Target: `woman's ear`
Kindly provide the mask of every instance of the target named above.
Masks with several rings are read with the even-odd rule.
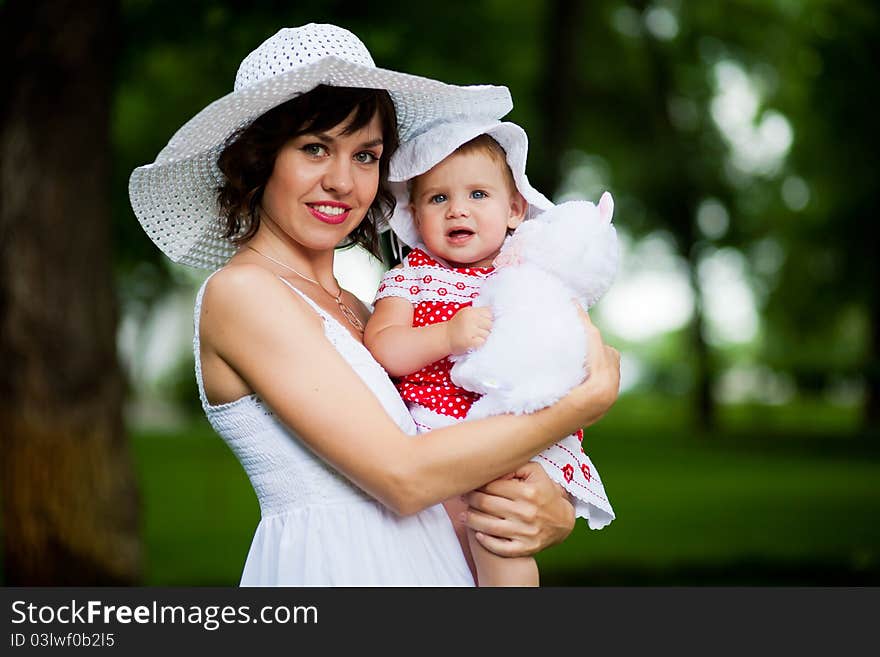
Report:
[[[519,226],[525,218],[528,207],[528,204],[522,195],[518,192],[511,196],[510,207],[510,211],[507,224],[508,229],[512,230]]]

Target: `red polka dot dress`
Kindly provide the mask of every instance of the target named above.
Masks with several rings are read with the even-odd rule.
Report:
[[[493,272],[495,268],[449,268],[442,265],[418,247],[409,253],[402,268],[391,270],[384,275],[375,300],[390,296],[405,298],[413,305],[413,327],[420,327],[448,321],[462,308],[470,306],[478,294],[482,281]],[[414,404],[451,419],[463,419],[479,396],[452,383],[450,376],[451,362],[448,357],[430,364],[411,374],[395,379],[395,383],[402,398],[409,404]],[[430,427],[422,426],[423,431],[436,425],[433,421]]]
[[[384,276],[377,291],[376,300],[392,296],[407,299],[413,306],[413,327],[420,327],[448,321],[462,308],[472,305],[483,282],[494,273],[494,268],[451,268],[442,264],[420,248],[415,248],[405,258],[402,267],[388,271]],[[472,405],[481,396],[457,386],[450,379],[452,362],[446,357],[408,375],[393,379],[420,432],[450,425],[465,418]],[[574,496],[576,514],[587,519],[591,528],[601,528],[615,518],[598,473],[581,446],[583,431],[555,444],[534,458],[554,480],[562,485]]]

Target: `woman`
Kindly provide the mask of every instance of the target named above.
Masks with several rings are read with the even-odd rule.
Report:
[[[415,439],[413,422],[384,371],[362,345],[362,327],[369,312],[353,295],[341,289],[333,276],[334,248],[347,240],[374,247],[376,224],[389,211],[388,160],[397,143],[396,120],[404,139],[436,120],[464,114],[498,119],[510,109],[509,93],[498,87],[457,87],[376,68],[364,45],[348,31],[324,24],[280,31],[243,60],[233,93],[213,103],[178,131],[153,164],[134,170],[129,188],[133,207],[149,236],[176,262],[221,268],[208,279],[197,297],[194,346],[200,393],[208,417],[245,467],[260,501],[262,516],[244,570],[241,585],[473,585],[473,577],[440,502],[513,472],[522,478],[496,480],[469,498],[472,508],[467,521],[487,548],[502,555],[531,554],[567,535],[571,528],[571,508],[539,468],[522,465],[549,444],[598,419],[616,399],[619,367],[617,352],[603,345],[597,331],[591,331],[592,377],[555,406],[525,417],[503,416],[452,427]],[[218,188],[222,220],[218,225],[216,198]]]

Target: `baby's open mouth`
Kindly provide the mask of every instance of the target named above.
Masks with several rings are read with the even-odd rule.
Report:
[[[457,228],[448,232],[447,235],[449,238],[454,240],[459,239],[464,239],[473,235],[475,231],[465,228]]]

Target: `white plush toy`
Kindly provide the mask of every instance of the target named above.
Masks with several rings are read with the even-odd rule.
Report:
[[[617,270],[619,254],[616,232],[612,224],[613,202],[611,195],[605,191],[597,205],[586,201],[573,201],[557,205],[522,223],[507,240],[495,262],[498,271],[484,283],[473,305],[491,307],[494,325],[484,346],[455,357],[451,377],[455,384],[483,395],[471,408],[467,418],[474,419],[505,413],[530,413],[552,404],[586,378],[589,364],[584,326],[573,301],[588,309],[609,289]]]

